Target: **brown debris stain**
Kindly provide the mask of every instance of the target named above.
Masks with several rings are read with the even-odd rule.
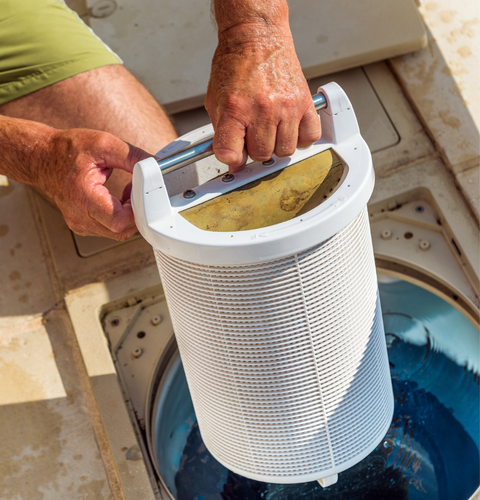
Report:
[[[461,126],[461,121],[457,118],[449,114],[449,112],[445,110],[443,110],[439,112],[439,116],[443,123],[448,126],[452,128],[457,129]]]
[[[102,490],[105,484],[106,480],[92,480],[85,484],[82,484],[77,490],[77,492],[80,496],[80,498],[89,499],[97,499],[104,498],[102,494]],[[81,480],[85,481],[86,480],[84,475]]]
[[[9,231],[9,226],[5,224],[1,224],[0,227],[0,236],[2,236],[6,235]]]
[[[294,189],[290,189],[283,192],[280,199],[279,203],[280,209],[284,211],[289,212],[302,208],[304,202],[310,195],[309,191],[300,192]]]
[[[457,51],[460,56],[464,58],[470,57],[472,54],[472,52],[469,46],[461,46]]]
[[[480,22],[479,18],[474,18],[474,19],[467,21],[463,22],[462,28],[461,29],[461,33],[470,38],[474,38],[476,33],[474,28],[472,28],[480,23]]]
[[[324,202],[334,190],[342,176],[343,166],[340,160],[331,150],[328,150],[303,160],[232,191],[199,205],[182,211],[180,215],[192,224],[203,230],[223,232],[231,232],[264,228],[285,222],[304,214]]]
[[[15,270],[11,272],[9,276],[10,280],[14,281],[17,280],[21,279],[21,273],[17,270]]]
[[[440,17],[443,23],[451,23],[456,15],[458,14],[458,12],[451,10],[445,10],[440,13]]]
[[[22,303],[24,303],[28,302],[29,298],[29,295],[27,294],[21,294],[23,295],[19,296],[18,301]]]
[[[10,253],[11,256],[14,256],[16,252],[16,250],[20,249],[22,247],[22,243],[17,243],[14,248],[11,248],[9,253]]]

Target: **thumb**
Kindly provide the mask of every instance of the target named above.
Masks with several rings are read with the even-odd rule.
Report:
[[[116,143],[111,145],[109,148],[104,150],[104,167],[109,168],[118,168],[126,171],[132,173],[136,163],[140,161],[153,156],[142,149],[118,139]]]
[[[87,212],[91,218],[95,220],[110,230],[115,233],[119,233],[134,225],[134,218],[131,204],[127,202],[122,202],[111,195],[105,186],[98,184],[86,193]]]
[[[239,121],[221,113],[218,120],[213,141],[213,150],[217,159],[221,162],[227,164],[232,170],[236,170],[244,164],[246,160],[245,145],[245,139],[246,131],[244,126]]]

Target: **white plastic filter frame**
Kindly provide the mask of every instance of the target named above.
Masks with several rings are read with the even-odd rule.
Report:
[[[356,464],[375,448],[387,432],[393,413],[393,399],[366,204],[373,188],[373,169],[368,148],[359,133],[355,116],[347,97],[335,83],[320,89],[327,97],[327,109],[322,112],[323,137],[319,142],[287,159],[276,159],[276,164],[267,170],[260,164],[249,165],[249,169],[227,186],[218,179],[196,188],[197,196],[193,202],[180,196],[169,199],[155,160],[145,160],[136,165],[134,173],[133,203],[138,229],[153,246],[199,426],[204,443],[215,458],[229,469],[246,477],[271,483],[296,483],[319,480],[325,485],[335,482],[338,473]],[[344,162],[346,173],[337,189],[329,199],[300,218],[266,228],[230,233],[218,233],[200,230],[179,215],[180,211],[322,151],[331,147]]]

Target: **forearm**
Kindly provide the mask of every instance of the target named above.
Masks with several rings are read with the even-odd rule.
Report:
[[[212,63],[211,74],[205,104],[215,130],[213,149],[218,160],[229,165],[233,172],[239,170],[245,162],[248,154],[255,162],[269,159],[273,153],[281,157],[292,155],[297,147],[307,147],[318,139],[321,133],[319,120],[312,102],[308,86],[296,55],[288,21],[288,6],[286,0],[213,0],[218,28],[218,45]]]
[[[0,173],[14,180],[31,185],[38,185],[39,181],[39,175],[41,171],[45,156],[45,152],[55,133],[55,129],[40,123],[26,120],[8,117],[0,115]]]

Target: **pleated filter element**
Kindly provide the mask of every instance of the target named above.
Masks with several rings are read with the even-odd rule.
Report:
[[[337,85],[322,87],[329,104],[322,119],[323,139],[308,150],[298,151],[291,159],[276,159],[273,171],[255,163],[234,177],[237,184],[227,188],[220,178],[193,189],[196,200],[178,196],[169,199],[161,179],[156,174],[157,162],[145,160],[135,166],[133,203],[138,227],[154,250],[203,441],[213,456],[230,470],[252,479],[277,483],[293,483],[318,480],[325,485],[335,482],[338,473],[356,464],[377,446],[389,427],[393,412],[393,399],[366,204],[374,185],[370,153],[359,133],[349,100]],[[279,205],[287,214],[268,209]],[[152,178],[161,180],[152,190]],[[155,211],[148,206],[154,200]]]

